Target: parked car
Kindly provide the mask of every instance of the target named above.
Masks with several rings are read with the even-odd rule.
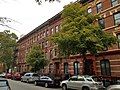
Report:
[[[11,90],[11,89],[7,80],[6,79],[0,78],[0,90]]]
[[[55,79],[54,77],[45,76],[41,76],[39,80],[35,80],[34,84],[37,85],[41,85],[46,87],[46,88],[50,86],[60,86],[60,80],[59,79]]]
[[[40,78],[38,74],[34,73],[26,73],[25,75],[21,77],[21,82],[25,82],[29,83],[30,82],[34,82],[35,80],[39,80],[39,78]]]
[[[120,85],[116,85],[118,84],[114,85],[111,85],[107,87],[107,90],[120,90]]]
[[[6,73],[5,77],[8,79],[11,79],[12,77],[12,73]]]
[[[73,76],[71,77],[67,80],[61,82],[61,84],[62,90],[72,89],[83,90],[103,90],[106,88],[102,85],[104,84],[100,81],[96,81],[91,77],[93,76]]]
[[[5,78],[6,73],[5,75],[5,73],[2,73],[1,72],[0,77]]]
[[[110,85],[106,88],[108,89],[106,90],[120,90],[120,80],[118,80],[114,83],[116,84]]]
[[[23,77],[22,73],[18,72],[14,72],[16,73],[12,74],[12,78],[10,79],[17,80],[21,80],[22,75]]]

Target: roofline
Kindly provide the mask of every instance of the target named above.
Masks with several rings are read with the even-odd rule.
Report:
[[[54,16],[43,23],[37,27],[27,34],[18,40],[17,43],[21,42],[23,40],[31,35],[44,27],[48,25],[50,25],[50,23],[57,19],[61,17],[62,12],[60,12]]]

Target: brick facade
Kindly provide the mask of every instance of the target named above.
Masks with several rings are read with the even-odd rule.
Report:
[[[25,71],[29,71],[29,67],[26,63],[25,59],[25,55],[30,49],[32,44],[35,43],[39,43],[47,56],[48,60],[50,60],[50,64],[46,67],[45,66],[44,72],[45,74],[52,73],[56,74],[57,75],[63,75],[65,74],[65,64],[66,62],[68,66],[66,66],[68,68],[68,72],[72,75],[74,75],[77,71],[74,70],[78,70],[79,74],[84,74],[83,64],[82,62],[83,58],[80,55],[70,56],[71,57],[66,59],[64,58],[57,58],[57,47],[44,39],[47,37],[55,33],[60,30],[60,25],[62,21],[60,17],[61,16],[61,12],[57,14],[50,19],[45,22],[23,37],[18,41],[18,51],[17,56],[18,70],[21,72]],[[118,47],[118,45],[115,45],[107,51],[102,52],[97,55],[98,56],[87,55],[87,62],[85,62],[87,66],[90,66],[84,70],[90,72],[85,74],[96,75],[101,75],[105,74],[111,76],[120,76],[120,69],[119,71],[120,63],[120,50]],[[96,7],[97,3],[102,3],[102,10],[99,12],[104,19],[105,23],[105,28],[102,30],[113,33],[115,35],[119,35],[120,31],[120,23],[119,25],[115,25],[114,14],[120,12],[120,1],[118,0],[118,4],[117,4],[114,6],[112,6],[111,0],[90,0],[92,1],[88,3],[90,8],[92,9],[92,13],[96,14],[97,12]],[[109,61],[109,68],[110,72],[103,71],[100,69],[104,68],[106,69],[108,65],[108,62],[106,61]],[[102,60],[106,60],[105,63]],[[74,68],[79,68],[77,69]],[[103,64],[101,63],[103,62]],[[105,68],[104,66],[105,64]]]

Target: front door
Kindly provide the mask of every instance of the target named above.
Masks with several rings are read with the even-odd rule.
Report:
[[[86,59],[84,63],[84,75],[94,75],[93,70],[93,60],[89,59]]]
[[[55,62],[55,69],[54,67],[55,71],[55,75],[60,75],[60,69],[59,71],[60,67],[59,69],[60,63],[59,62]]]

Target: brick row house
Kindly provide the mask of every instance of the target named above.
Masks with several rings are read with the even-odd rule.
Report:
[[[57,46],[51,43],[45,39],[47,37],[55,33],[59,32],[61,23],[62,21],[61,17],[61,13],[59,13],[57,14],[42,24],[29,33],[23,37],[19,39],[18,44],[17,63],[18,71],[22,72],[30,70],[29,69],[29,65],[27,65],[25,59],[25,55],[30,49],[33,43],[39,43],[42,47],[43,50],[47,57],[50,62],[49,65],[44,68],[44,72],[45,74],[52,73],[56,75],[60,75],[63,76],[68,73],[72,74],[70,75],[83,74],[89,75],[108,76],[119,77],[120,75],[120,43],[119,43],[108,49],[102,52],[101,52],[96,56],[91,55],[89,54],[87,55],[87,59],[84,63],[82,62],[83,58],[79,55],[71,55],[70,58],[58,58],[58,53]],[[120,40],[120,0],[81,0],[81,3],[87,2],[89,4],[88,9],[88,13],[94,13],[92,14],[101,13],[99,14],[103,17],[102,18],[98,20],[98,24],[100,24],[103,28],[104,31],[114,33],[112,34],[117,36]],[[85,66],[85,68],[83,68],[83,63]],[[85,70],[85,74],[84,72]]]

